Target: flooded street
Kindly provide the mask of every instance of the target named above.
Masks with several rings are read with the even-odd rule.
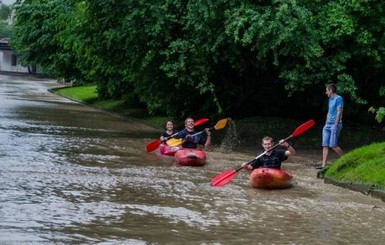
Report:
[[[227,152],[215,147],[207,152],[208,164],[202,167],[179,167],[171,157],[161,157],[154,153],[146,153],[145,145],[158,137],[160,131],[138,120],[122,118],[109,113],[94,109],[50,93],[47,89],[59,86],[55,81],[0,75],[0,244],[206,244],[382,244],[385,239],[385,203],[380,200],[355,192],[324,183],[316,177],[316,169],[307,166],[320,158],[320,151],[312,154],[297,149],[297,154],[283,164],[283,168],[294,175],[294,187],[289,189],[268,191],[249,188],[246,172],[240,171],[232,182],[221,188],[210,187],[210,180],[222,171],[239,167],[242,162],[253,160],[253,156],[232,152]]]

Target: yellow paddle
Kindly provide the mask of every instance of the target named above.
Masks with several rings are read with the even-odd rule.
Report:
[[[215,129],[216,130],[222,129],[226,126],[229,119],[228,118],[224,118],[224,119],[219,120],[214,127],[209,128],[209,130]],[[170,139],[166,142],[168,146],[174,147],[182,144],[183,139],[179,139],[174,138]],[[196,133],[191,136],[193,137],[202,133],[206,131],[204,130],[201,131]]]

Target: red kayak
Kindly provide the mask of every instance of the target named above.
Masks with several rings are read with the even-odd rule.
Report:
[[[291,181],[293,177],[293,176],[284,171],[279,169],[269,168],[258,168],[253,170],[249,177],[250,185],[255,188],[266,189],[279,189],[288,188],[292,185]]]
[[[165,144],[161,144],[159,148],[159,152],[163,155],[170,156],[174,156],[176,152],[181,148],[179,147],[172,147]]]
[[[200,149],[181,148],[181,149],[176,152],[174,156],[178,164],[186,166],[201,166],[205,164],[206,164],[206,155],[204,151]]]

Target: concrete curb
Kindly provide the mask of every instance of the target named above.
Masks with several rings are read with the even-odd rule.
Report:
[[[381,199],[384,203],[385,201],[385,191],[380,189],[375,189],[375,185],[373,183],[372,185],[368,184],[359,183],[349,182],[338,181],[330,177],[321,176],[324,180],[324,183],[328,184],[332,184],[337,186],[340,187],[359,192],[365,195],[372,196],[370,197]]]

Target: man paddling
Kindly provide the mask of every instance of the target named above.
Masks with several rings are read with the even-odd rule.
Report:
[[[189,117],[185,119],[185,129],[184,129],[178,133],[178,134],[175,138],[179,139],[183,139],[182,143],[182,147],[185,148],[197,148],[198,144],[205,145],[203,146],[207,147],[211,145],[211,133],[208,128],[205,129],[206,135],[206,137],[201,134],[193,135],[195,133],[194,126],[194,119],[190,117]]]
[[[289,156],[293,156],[296,152],[294,148],[287,142],[283,139],[279,140],[279,145],[285,148],[285,150],[275,149],[271,149],[273,145],[273,138],[269,137],[270,136],[265,136],[262,140],[262,146],[266,153],[262,156],[254,160],[250,163],[243,163],[242,168],[250,172],[255,169],[260,167],[273,168],[280,169],[283,161],[287,160]]]

